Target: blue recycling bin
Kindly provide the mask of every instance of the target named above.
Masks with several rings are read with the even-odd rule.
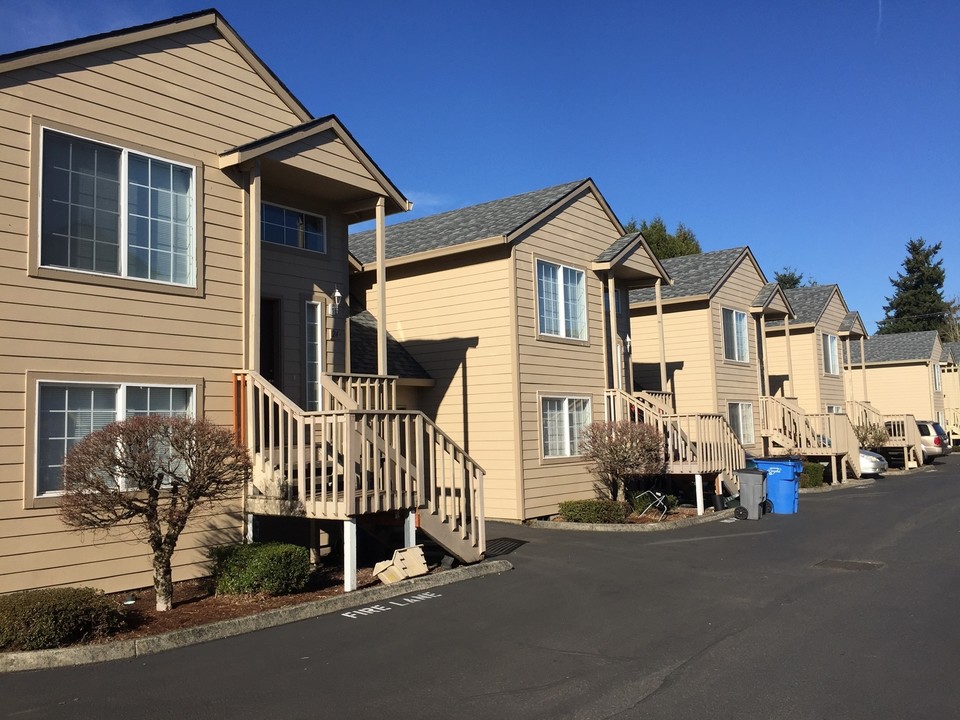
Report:
[[[799,477],[803,469],[803,464],[800,460],[784,459],[759,459],[755,461],[758,468],[767,471],[767,499],[772,507],[771,512],[775,514],[793,514],[798,512],[799,490]]]

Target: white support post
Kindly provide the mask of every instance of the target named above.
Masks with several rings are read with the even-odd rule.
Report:
[[[254,515],[248,512],[245,516],[245,525],[244,530],[245,542],[248,544],[254,542]]]
[[[343,523],[344,543],[344,591],[349,592],[357,589],[357,523],[356,518],[349,518]]]
[[[417,514],[417,509],[411,509],[408,513],[404,521],[404,547],[412,547],[416,546]]]
[[[702,475],[698,474],[695,477],[695,486],[697,510],[698,517],[704,515],[705,510],[704,505],[704,497],[702,479]]]

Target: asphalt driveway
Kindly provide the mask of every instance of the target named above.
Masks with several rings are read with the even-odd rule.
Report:
[[[130,661],[0,676],[0,717],[17,718],[388,718],[950,718],[960,709],[960,638],[955,621],[960,593],[960,453],[911,474],[885,478],[867,487],[801,497],[799,514],[703,525],[664,533],[569,533],[493,523],[488,528],[491,549],[514,563],[514,571],[439,588],[429,597],[400,599],[367,612],[335,615]]]

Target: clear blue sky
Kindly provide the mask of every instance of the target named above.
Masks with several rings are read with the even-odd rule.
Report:
[[[417,1],[326,0],[269,3],[235,0],[217,6],[230,24],[316,116],[335,112],[416,207],[407,219],[590,176],[623,221],[661,215],[671,229],[681,220],[695,232],[705,251],[749,244],[769,278],[788,265],[821,283],[838,283],[850,307],[860,311],[871,333],[912,237],[943,243],[947,299],[960,294],[960,6],[956,0],[766,0],[562,3],[555,0]],[[0,0],[1,53],[197,11],[205,6],[177,0]]]

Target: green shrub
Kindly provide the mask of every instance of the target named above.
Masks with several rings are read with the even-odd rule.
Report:
[[[824,467],[818,463],[804,462],[804,467],[803,472],[799,475],[800,487],[806,488],[821,487],[824,483]]]
[[[0,596],[0,650],[16,651],[55,648],[105,637],[125,627],[125,616],[120,606],[93,588],[45,588]]]
[[[589,499],[585,500],[562,501],[559,505],[559,513],[567,522],[594,523],[625,523],[631,507],[625,502],[603,499]]]
[[[306,587],[310,574],[309,551],[304,547],[283,543],[253,543],[216,547],[210,552],[213,563],[212,571],[217,594],[265,593],[272,595],[290,594],[301,591]]]
[[[889,439],[889,435],[883,424],[865,424],[855,426],[854,430],[860,446],[864,448],[874,450],[884,446]]]

